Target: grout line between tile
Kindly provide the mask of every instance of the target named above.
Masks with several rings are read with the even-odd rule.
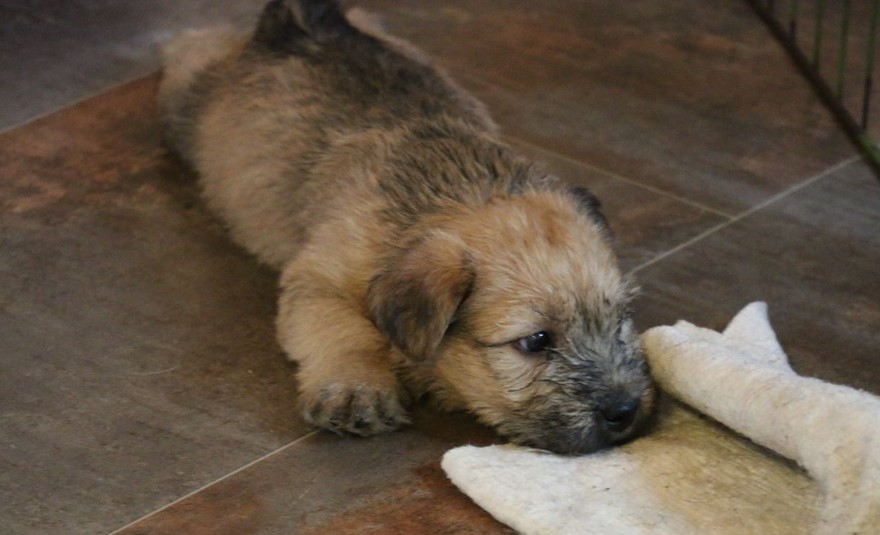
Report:
[[[739,221],[810,185],[819,180],[859,160],[862,156],[856,155],[834,165],[774,195],[734,216],[728,221],[721,223],[674,247],[641,264],[630,270],[629,274],[633,274],[670,256],[698,242],[724,228],[730,226]]]
[[[142,72],[137,73],[125,78],[120,81],[111,83],[98,89],[88,92],[67,102],[54,107],[17,122],[14,122],[7,125],[0,125],[0,135],[36,122],[49,116],[82,103],[103,94],[140,80],[152,76],[159,71],[155,68],[150,68]]]
[[[643,189],[675,200],[679,202],[713,214],[717,215],[726,219],[733,219],[733,215],[717,209],[668,192],[664,190],[607,170],[573,157],[554,151],[542,146],[515,136],[503,133],[502,137],[537,150],[605,175],[609,177]]]
[[[308,433],[270,452],[265,454],[254,460],[249,462],[242,466],[172,501],[163,506],[148,513],[109,533],[108,535],[115,535],[189,498],[253,466],[278,454],[319,433],[320,429]]]

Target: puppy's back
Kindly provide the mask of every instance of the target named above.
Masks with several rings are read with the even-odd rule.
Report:
[[[252,36],[242,38],[227,30],[211,30],[186,34],[165,49],[166,68],[159,96],[169,144],[199,173],[204,196],[210,207],[227,222],[234,238],[270,264],[281,267],[295,252],[317,220],[325,220],[337,205],[352,206],[354,196],[363,200],[377,193],[369,168],[377,169],[398,142],[426,124],[445,124],[472,134],[494,136],[495,127],[482,105],[452,82],[411,46],[385,36],[374,27],[362,32],[345,18],[334,1],[301,0],[296,15],[280,0],[268,3]]]
[[[265,7],[254,32],[248,39],[229,28],[188,31],[163,48],[164,69],[159,102],[171,146],[190,161],[192,126],[212,92],[222,86],[233,89],[235,85],[246,100],[305,90],[327,97],[322,103],[310,98],[310,105],[320,105],[327,121],[332,121],[335,128],[353,126],[352,122],[362,121],[361,128],[398,125],[409,120],[422,120],[433,115],[450,115],[470,123],[478,129],[494,133],[496,128],[484,106],[435,67],[428,58],[409,43],[385,34],[373,24],[361,30],[350,23],[333,0],[299,0],[296,14],[281,0],[272,0]]]

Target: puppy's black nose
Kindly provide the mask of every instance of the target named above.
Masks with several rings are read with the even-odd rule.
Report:
[[[621,432],[627,429],[633,422],[639,407],[639,399],[628,399],[615,401],[603,406],[600,410],[604,425],[610,432]]]

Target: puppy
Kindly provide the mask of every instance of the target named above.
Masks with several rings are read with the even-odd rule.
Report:
[[[331,0],[301,0],[295,12],[277,0],[266,5],[255,31],[245,38],[225,29],[190,32],[167,45],[159,102],[171,147],[198,172],[206,203],[227,223],[233,239],[282,272],[277,328],[280,345],[297,364],[304,418],[313,424],[341,433],[368,435],[390,431],[408,423],[406,404],[414,397],[431,394],[445,410],[467,409],[514,442],[563,453],[585,453],[631,438],[652,407],[655,392],[629,314],[634,288],[620,273],[597,200],[585,190],[568,188],[503,145],[485,107],[433,66],[423,54],[404,41],[353,25]]]

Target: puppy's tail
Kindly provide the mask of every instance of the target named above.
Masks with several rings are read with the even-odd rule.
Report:
[[[254,44],[274,52],[290,54],[304,51],[308,44],[329,42],[346,35],[353,35],[360,33],[348,22],[336,0],[293,0],[295,11],[289,6],[287,0],[271,0],[264,7],[252,39]]]

